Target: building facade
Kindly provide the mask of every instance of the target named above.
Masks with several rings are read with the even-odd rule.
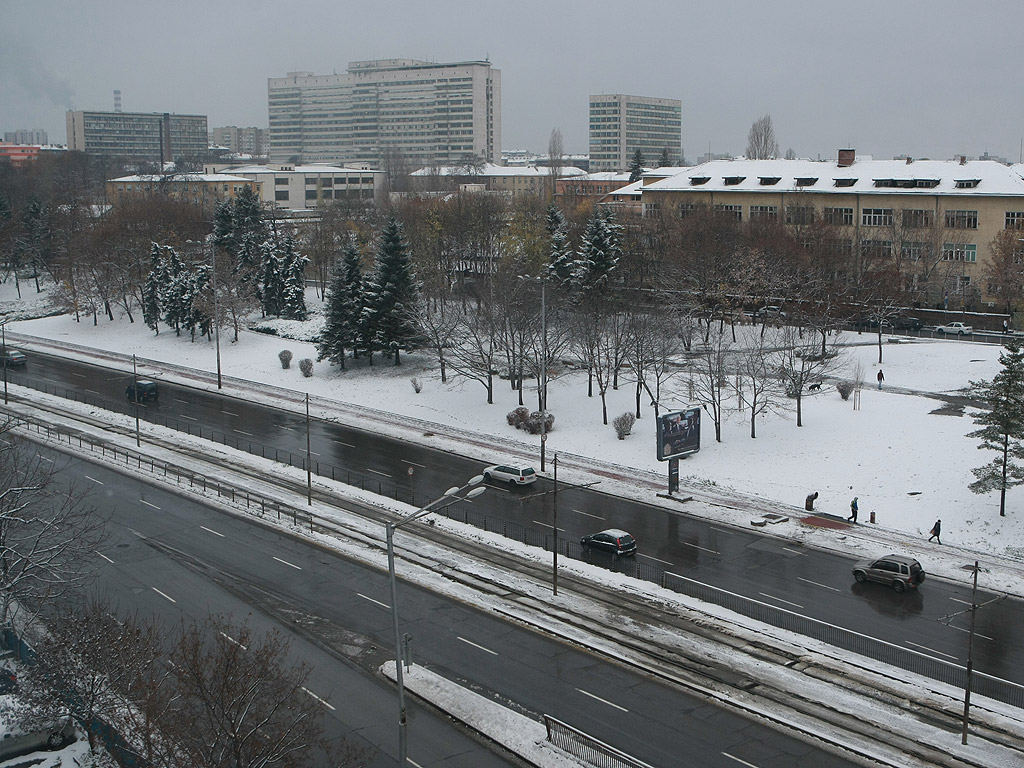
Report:
[[[853,150],[840,150],[838,161],[780,160],[728,160],[705,163],[640,187],[644,215],[688,216],[698,209],[709,208],[735,217],[738,222],[779,222],[803,239],[806,248],[827,246],[844,264],[899,270],[904,282],[903,289],[920,294],[928,304],[945,309],[992,308],[995,288],[989,281],[994,241],[1006,229],[1024,236],[1024,178],[1012,168],[994,161],[856,160]]]
[[[326,161],[358,166],[367,163],[378,169],[398,162],[412,169],[428,165],[446,165],[478,160],[498,163],[501,150],[501,101],[500,72],[487,61],[439,63],[402,59],[351,62],[345,74],[317,75],[306,71],[268,80],[268,149],[270,163]]]
[[[590,172],[620,172],[626,170],[638,149],[646,165],[653,165],[659,162],[663,154],[667,151],[670,163],[679,163],[682,156],[681,127],[681,100],[613,94],[590,95],[589,130]]]
[[[115,205],[124,198],[162,195],[186,202],[198,204],[211,212],[217,203],[234,199],[244,188],[250,188],[262,195],[260,181],[235,175],[214,173],[206,174],[132,175],[106,181],[106,192],[108,201]]]
[[[41,129],[18,129],[18,130],[4,133],[4,141],[11,144],[34,145],[45,145],[49,143],[46,131]]]
[[[206,159],[208,151],[207,116],[164,113],[147,113],[68,111],[66,115],[68,149],[89,154],[120,158],[134,162],[147,162],[155,164],[182,160],[193,163],[201,163]]]
[[[231,154],[240,155],[247,155],[254,158],[261,158],[266,156],[266,129],[255,127],[224,126],[211,129],[209,137],[209,144],[220,146],[229,150]]]
[[[41,148],[37,145],[29,145],[0,142],[0,160],[9,162],[16,167],[37,159]]]
[[[415,190],[428,192],[451,191],[457,189],[500,193],[511,198],[526,196],[547,196],[552,190],[552,169],[548,167],[530,166],[501,166],[488,163],[478,167],[463,166],[433,167],[420,169],[411,174]],[[560,167],[554,180],[556,187],[563,178],[575,178],[585,175],[584,170],[573,167]]]
[[[379,171],[332,166],[328,164],[311,164],[296,166],[281,165],[273,166],[252,166],[228,167],[220,169],[233,176],[247,178],[260,183],[262,202],[282,210],[306,210],[337,201],[354,201],[369,203],[382,200],[384,193],[383,173]]]

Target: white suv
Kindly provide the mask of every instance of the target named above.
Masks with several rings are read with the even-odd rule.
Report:
[[[496,482],[505,482],[514,485],[526,485],[536,482],[536,474],[533,468],[519,465],[494,465],[484,469],[483,474],[485,480]]]

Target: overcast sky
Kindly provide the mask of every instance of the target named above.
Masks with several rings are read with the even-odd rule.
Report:
[[[343,72],[350,61],[378,58],[415,58],[441,62],[488,58],[502,73],[502,148],[546,151],[551,129],[561,129],[567,153],[588,151],[588,96],[597,93],[620,93],[682,99],[682,146],[689,161],[706,151],[742,154],[751,123],[761,115],[771,113],[781,150],[793,149],[799,157],[833,157],[840,146],[882,159],[900,154],[941,159],[987,152],[1018,162],[1024,130],[1022,88],[1024,5],[1020,0],[862,0],[848,4],[818,0],[733,1],[649,0],[361,0],[274,0],[214,0],[58,2],[54,0],[0,0],[0,131],[45,128],[51,142],[66,143],[65,109],[113,110],[113,89],[121,89],[124,111],[206,114],[210,125],[267,126],[267,79],[292,71]]]

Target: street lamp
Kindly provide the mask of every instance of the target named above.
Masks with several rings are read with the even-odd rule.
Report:
[[[397,601],[397,585],[395,569],[393,536],[395,530],[432,512],[436,504],[445,501],[452,503],[459,500],[475,498],[484,492],[487,488],[477,487],[483,480],[482,475],[472,477],[464,486],[450,488],[440,497],[422,507],[412,514],[393,522],[386,522],[386,536],[393,630],[394,634],[396,678],[399,712],[399,766],[407,766],[407,736],[406,727],[407,723],[402,664],[402,640],[400,634]],[[471,488],[464,496],[459,494]]]
[[[0,349],[2,349],[3,358],[2,363],[3,371],[4,393],[4,401],[5,405],[8,404],[8,382],[7,369],[8,365],[6,355],[7,352],[6,347],[5,333],[6,321],[4,323],[0,323]]]
[[[540,283],[541,289],[541,368],[539,400],[541,417],[540,432],[540,470],[545,472],[546,424],[547,369],[547,334],[546,311],[546,279],[542,277],[532,277],[528,275],[521,275],[518,279]]]

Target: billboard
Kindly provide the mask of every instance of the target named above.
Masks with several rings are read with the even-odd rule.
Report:
[[[698,452],[700,448],[700,407],[692,407],[685,410],[661,414],[657,420],[657,459],[661,461],[688,455]]]

